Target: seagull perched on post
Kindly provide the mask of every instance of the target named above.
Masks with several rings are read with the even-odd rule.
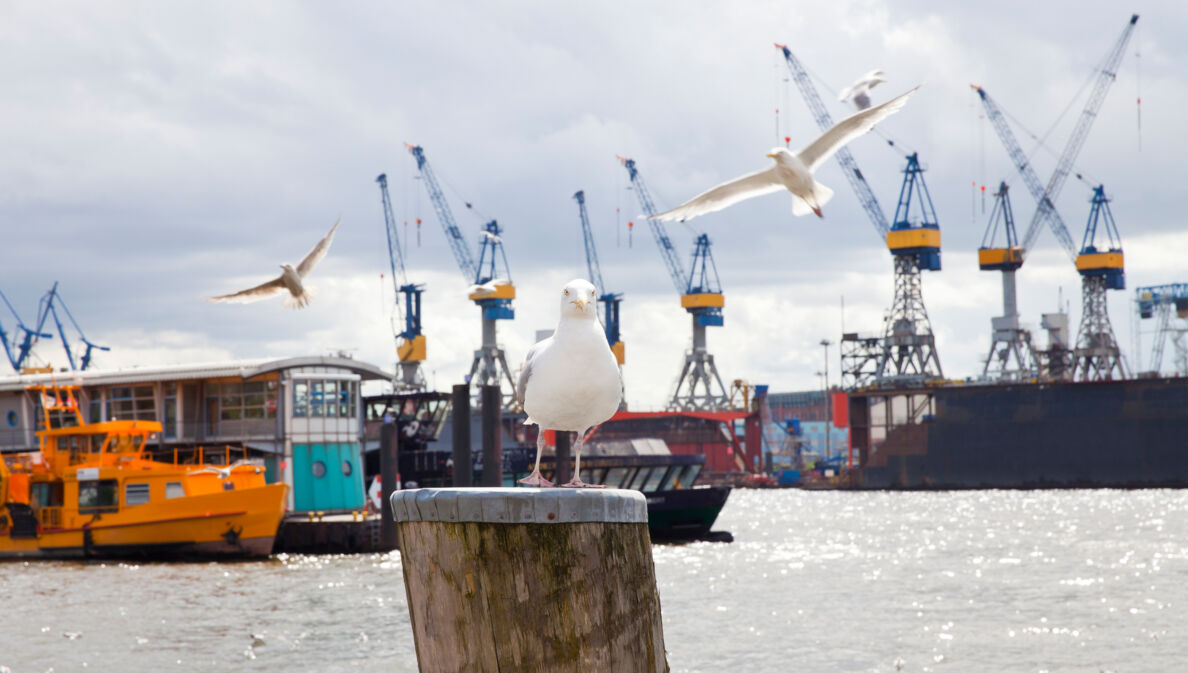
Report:
[[[868,91],[882,82],[886,82],[885,73],[881,70],[876,69],[867,73],[841,92],[838,100],[842,102],[851,100],[859,111],[870,108],[871,102]]]
[[[798,216],[812,212],[823,218],[821,208],[834,195],[832,190],[815,181],[813,172],[848,142],[870,130],[877,123],[902,108],[908,99],[919,87],[885,103],[854,114],[840,121],[798,153],[793,153],[785,148],[774,148],[766,156],[775,160],[775,166],[721,184],[666,212],[655,215],[649,219],[665,221],[683,221],[704,214],[717,211],[749,198],[786,189],[793,195],[792,214]]]
[[[545,444],[544,430],[576,431],[578,435],[573,447],[575,458],[574,477],[564,487],[602,487],[580,481],[580,454],[585,434],[592,428],[613,416],[621,401],[620,370],[597,317],[595,287],[587,281],[575,278],[564,287],[560,297],[560,320],[553,335],[535,344],[528,353],[516,387],[516,396],[529,416],[525,424],[538,424],[537,455],[534,471],[519,483],[537,486],[554,486],[540,474],[540,458]]]
[[[315,265],[326,256],[339,223],[337,220],[331,229],[300,262],[295,268],[288,264],[281,264],[282,272],[280,276],[258,286],[230,294],[207,298],[212,302],[233,302],[246,303],[269,297],[287,290],[291,295],[285,298],[285,306],[297,309],[305,307],[312,298],[314,288],[304,285],[304,278],[311,272]]]

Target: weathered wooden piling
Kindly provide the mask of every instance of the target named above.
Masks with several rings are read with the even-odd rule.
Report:
[[[486,489],[416,489],[393,493],[391,503],[397,527],[405,585],[420,673],[609,671],[657,673],[667,671],[660,609],[647,526],[646,500],[640,492],[628,490],[494,488]]]
[[[453,444],[452,448],[453,466],[453,486],[460,487],[468,487],[473,485],[470,413],[470,384],[458,384],[453,386],[452,393],[452,426]]]

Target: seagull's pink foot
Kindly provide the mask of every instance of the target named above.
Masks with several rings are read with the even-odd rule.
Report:
[[[530,486],[545,487],[553,487],[554,483],[544,478],[538,469],[536,469],[527,477],[520,479],[518,483]]]
[[[601,489],[606,487],[605,485],[589,484],[582,482],[579,478],[575,477],[566,483],[560,486],[564,488],[596,488]]]

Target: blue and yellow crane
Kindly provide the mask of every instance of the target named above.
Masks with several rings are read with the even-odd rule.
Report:
[[[921,291],[920,271],[940,271],[941,234],[938,221],[923,175],[923,169],[915,152],[908,156],[896,211],[890,224],[870,186],[848,148],[843,146],[836,152],[835,157],[863,209],[893,257],[895,273],[895,289],[892,308],[885,316],[883,338],[860,338],[855,332],[842,337],[843,375],[851,386],[861,387],[871,385],[879,387],[918,386],[929,380],[944,378]],[[777,43],[792,77],[820,130],[824,132],[833,127],[834,122],[803,66],[787,46]]]
[[[579,190],[573,196],[579,207],[579,213],[584,240],[588,273],[591,283],[595,285],[602,308],[604,330],[609,344],[620,366],[625,364],[625,345],[621,338],[620,323],[620,306],[623,294],[606,292],[585,203],[584,190]]]
[[[716,368],[713,355],[707,350],[706,327],[725,325],[722,311],[725,302],[712,256],[711,241],[704,232],[696,237],[692,269],[686,274],[679,256],[662,222],[649,218],[658,211],[633,159],[619,156],[619,160],[625,167],[644,214],[649,216],[648,223],[677,292],[681,294],[681,305],[692,317],[692,349],[686,353],[684,365],[676,383],[673,394],[667,406],[672,410],[722,410],[730,408],[730,399]]]
[[[0,325],[0,341],[2,341],[11,366],[18,373],[25,371],[33,348],[41,338],[52,339],[52,333],[45,331],[45,322],[52,316],[71,371],[84,371],[90,366],[94,350],[109,351],[110,347],[100,346],[89,340],[70,311],[58,289],[59,282],[55,281],[52,287],[40,300],[37,314],[36,327],[30,328],[24,324],[4,294],[0,291],[0,296],[17,322],[19,331],[23,333],[18,344],[16,335],[10,340],[8,335]],[[65,327],[59,314],[59,307],[69,320],[85,348],[80,358],[76,361]]]
[[[3,344],[9,362],[15,372],[20,373],[24,368],[32,349],[40,338],[52,339],[52,334],[42,331],[44,327],[44,315],[37,328],[31,328],[26,325],[2,291],[0,291],[0,297],[8,308],[17,324],[17,332],[10,337],[0,322],[0,340]]]
[[[497,385],[508,384],[504,388],[505,404],[511,404],[515,386],[504,352],[497,342],[497,321],[514,319],[515,287],[512,282],[501,236],[503,230],[493,218],[484,224],[480,233],[479,259],[476,263],[454,218],[435,175],[420,146],[405,143],[416,162],[418,170],[460,270],[470,285],[468,298],[481,308],[482,336],[481,348],[477,351],[465,381],[479,385]]]
[[[400,390],[424,391],[427,386],[421,363],[427,358],[427,341],[422,331],[421,317],[422,297],[426,287],[422,284],[408,283],[404,257],[390,199],[386,174],[380,174],[375,180],[380,186],[387,238],[390,266],[397,305],[401,304],[399,297],[403,293],[403,330],[397,334],[397,354],[400,373],[393,386]]]

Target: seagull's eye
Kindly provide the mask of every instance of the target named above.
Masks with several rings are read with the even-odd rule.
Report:
[[[590,291],[590,295],[592,298],[595,294],[595,291],[593,290]]]

